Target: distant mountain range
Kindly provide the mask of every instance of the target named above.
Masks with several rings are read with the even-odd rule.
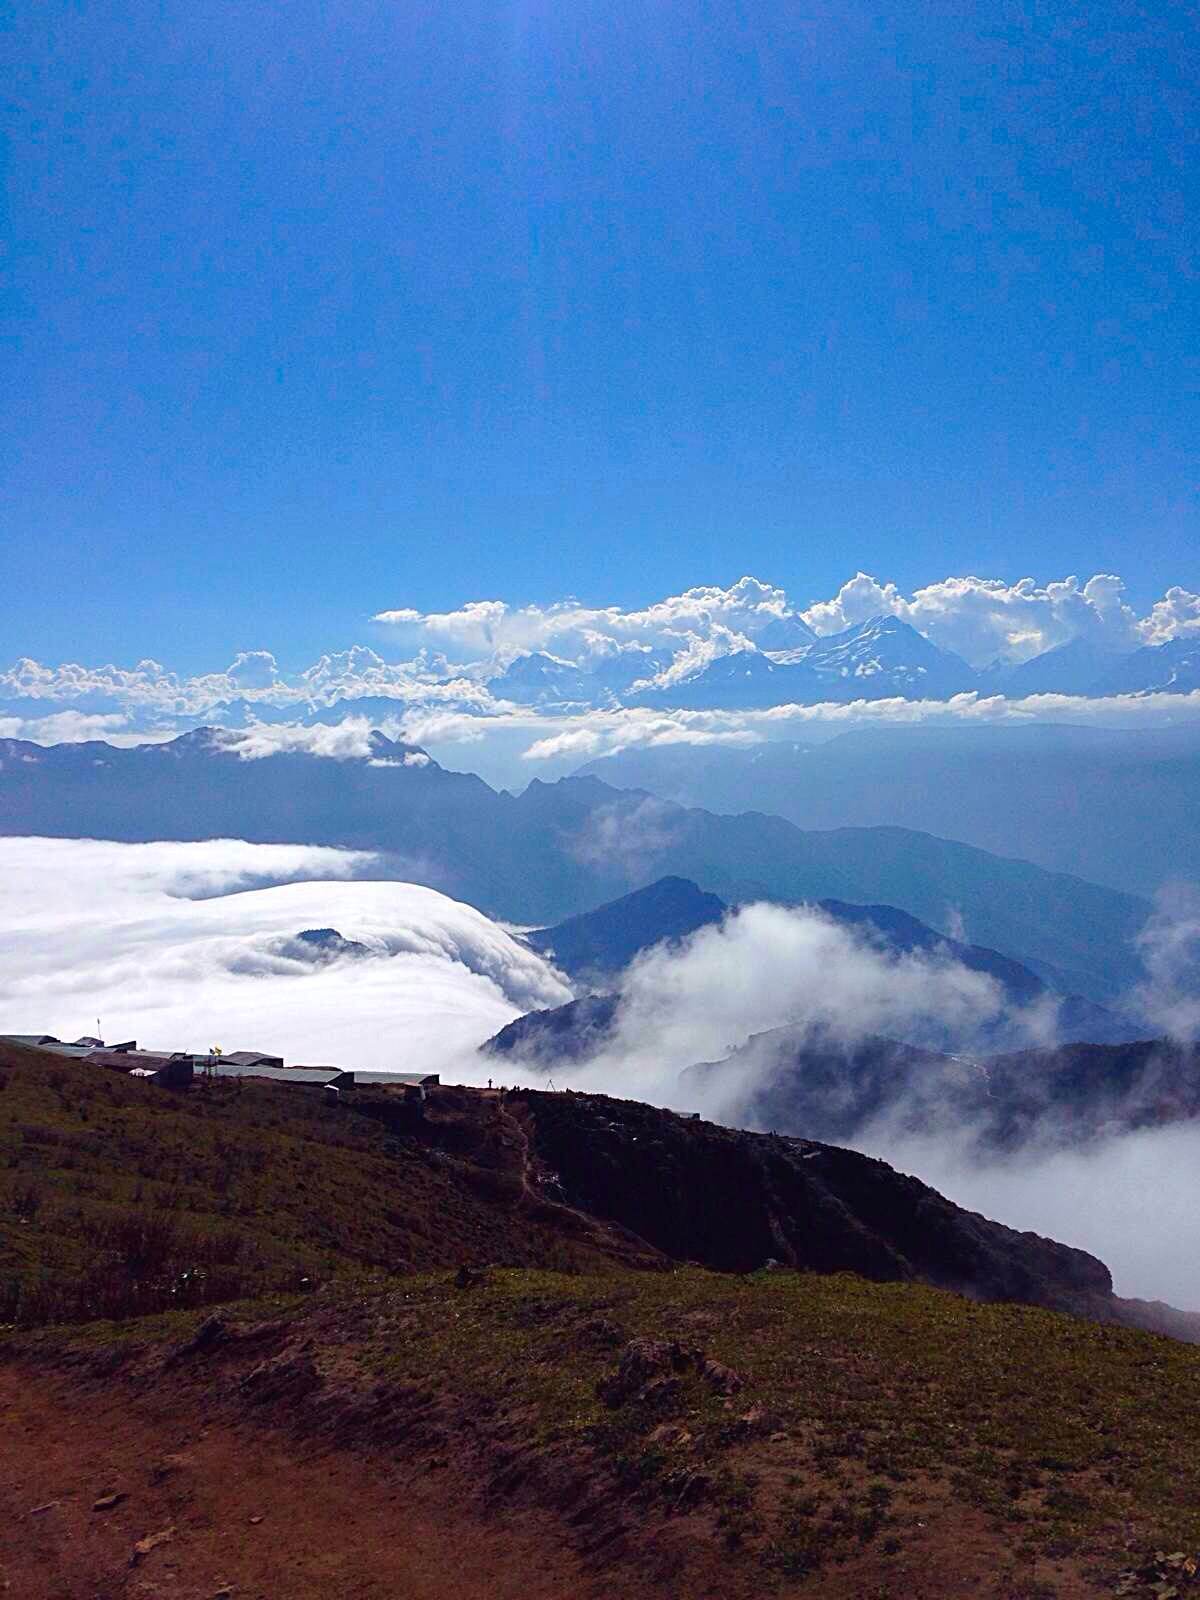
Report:
[[[877,1035],[847,1038],[799,1024],[756,1033],[722,1059],[688,1066],[679,1074],[677,1105],[685,1110],[695,1107],[722,1122],[791,1136],[852,1143],[866,1135],[963,1140],[989,1152],[1011,1152],[1030,1146],[1080,1146],[1111,1135],[1196,1119],[1200,1114],[1200,1046],[1156,1038],[1104,1044],[1079,1040],[1052,1048],[993,1054],[940,1051]],[[505,1076],[530,1070],[552,1077],[580,1067],[616,1042],[620,995],[594,994],[553,1010],[530,1013],[510,1023],[482,1048],[504,1065]]]
[[[849,731],[825,742],[772,742],[747,747],[679,745],[629,750],[588,763],[578,771],[618,787],[644,790],[676,803],[724,812],[768,811],[807,829],[897,824],[1024,859],[1133,893],[1151,894],[1167,880],[1200,877],[1200,726],[1132,731],[1069,725],[964,725],[878,727]]]
[[[829,899],[899,908],[928,925],[1020,959],[1047,983],[1105,1004],[1143,976],[1134,942],[1150,908],[1133,896],[905,828],[848,828],[806,833],[779,817],[752,812],[727,817],[611,787],[589,776],[532,784],[517,798],[471,775],[446,771],[420,751],[374,734],[369,756],[340,760],[293,752],[243,760],[217,730],[201,729],[164,744],[125,748],[95,742],[44,747],[16,740],[0,740],[0,832],[132,840],[233,837],[256,841],[339,845],[379,853],[373,874],[428,884],[508,921],[545,926],[666,875],[687,878],[729,903],[762,897],[788,903]]]
[[[943,700],[970,690],[1019,698],[1042,694],[1101,696],[1153,692],[1186,693],[1200,688],[1200,640],[1181,638],[1123,653],[1085,635],[1023,662],[976,669],[896,616],[880,615],[831,635],[816,637],[807,628],[784,635],[765,634],[687,672],[685,662],[660,653],[626,657],[597,670],[538,651],[518,656],[487,683],[492,694],[526,704],[628,705],[669,709],[761,709],[779,705],[897,698]]]
[[[788,650],[765,652],[753,646],[718,659],[692,675],[626,695],[625,704],[687,708],[726,707],[732,709],[761,708],[790,703],[842,702],[900,697],[912,699],[942,699],[977,686],[978,676],[962,658],[938,647],[902,620],[883,616]]]
[[[547,712],[626,708],[754,710],[783,705],[900,699],[942,701],[964,692],[1020,698],[1039,695],[1106,696],[1189,693],[1200,689],[1200,638],[1190,635],[1135,649],[1114,649],[1110,641],[1087,633],[1025,661],[974,666],[892,614],[878,615],[820,637],[794,612],[754,629],[752,638],[738,633],[651,645],[630,640],[573,658],[542,649],[511,650],[471,663],[453,663],[439,655],[390,666],[373,652],[359,647],[292,680],[238,692],[228,674],[214,679],[210,699],[201,683],[192,683],[184,699],[165,691],[163,681],[149,702],[132,701],[100,676],[58,682],[50,699],[37,671],[0,674],[0,713],[33,721],[68,708],[81,713],[137,719],[152,705],[147,727],[183,726],[200,718],[230,728],[265,722],[337,723],[352,715],[392,724],[418,704],[469,712],[515,704]]]
[[[678,1102],[733,1124],[828,1141],[851,1141],[885,1125],[890,1136],[969,1137],[982,1149],[1010,1151],[1031,1144],[1082,1144],[1110,1135],[1200,1117],[1200,1047],[1145,1037],[1134,1023],[1078,997],[1061,1001],[1058,1046],[1038,1049],[999,1050],[1002,1032],[933,1049],[926,1038],[850,1037],[802,1022],[757,1033],[719,1060],[691,1065],[680,1074]],[[553,928],[526,936],[571,974],[592,981],[607,978],[612,986],[553,1009],[531,1012],[511,1022],[481,1048],[512,1072],[528,1067],[548,1075],[578,1067],[619,1044],[622,969],[643,950],[719,920],[723,913],[695,885],[670,878]],[[1014,1007],[1048,998],[1046,987],[1030,969],[996,952],[950,941],[893,907],[826,903],[824,912],[890,952],[934,951],[995,978]]]

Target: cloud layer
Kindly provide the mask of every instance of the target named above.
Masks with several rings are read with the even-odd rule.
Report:
[[[261,1048],[301,1062],[397,1070],[434,1069],[480,1042],[521,1012],[566,1001],[570,992],[546,962],[476,910],[418,885],[368,881],[373,858],[360,852],[220,841],[129,845],[83,840],[0,839],[0,920],[8,933],[0,952],[0,1032],[48,1032],[67,1039],[95,1031],[98,1017],[105,1038],[135,1038],[153,1048]],[[295,949],[297,932],[330,926],[372,952],[369,959],[313,963]]]
[[[893,583],[859,572],[832,597],[808,602],[749,575],[728,587],[698,586],[640,608],[589,607],[571,599],[547,606],[515,607],[500,599],[476,600],[446,612],[422,612],[403,606],[382,610],[371,619],[381,639],[391,640],[393,660],[364,645],[324,655],[297,675],[285,675],[268,649],[242,649],[223,670],[184,678],[148,657],[129,667],[43,664],[24,657],[0,674],[0,709],[26,721],[59,707],[95,717],[120,715],[139,728],[180,719],[230,721],[249,713],[269,720],[275,711],[296,717],[357,698],[384,698],[398,707],[495,713],[532,700],[614,706],[638,686],[652,682],[666,689],[731,652],[791,652],[880,615],[895,617],[977,668],[996,662],[1017,663],[1080,637],[1117,652],[1200,637],[1200,595],[1175,585],[1142,618],[1126,603],[1122,579],[1106,574],[1039,583],[1029,577],[1014,584],[974,576],[948,577],[904,595]],[[531,653],[537,656],[535,678],[526,665]]]
[[[162,1048],[262,1048],[301,1062],[398,1070],[425,1069],[476,1082],[497,1069],[473,1049],[521,1011],[563,1004],[571,992],[548,964],[479,912],[425,888],[370,880],[373,858],[361,852],[223,841],[127,845],[81,840],[0,839],[0,917],[10,936],[0,945],[0,1030],[75,1036],[95,1030]],[[1003,1004],[992,980],[932,956],[889,957],[817,914],[756,905],[687,941],[680,951],[652,950],[633,967],[619,1036],[594,1063],[565,1075],[573,1085],[679,1105],[679,1069],[727,1054],[754,1032],[799,1020],[845,1037],[909,1031],[924,1018],[986,1024]],[[860,1142],[975,1209],[1093,1249],[1115,1268],[1119,1290],[1200,1305],[1200,1228],[1194,1203],[1194,1170],[1200,1134],[1185,1126],[1138,1134],[1090,1149],[989,1165],[964,1158],[965,1140],[918,1144],[893,1129],[873,1129]],[[368,949],[367,957],[313,960],[294,941],[298,931],[329,926]],[[1189,907],[1163,907],[1163,917],[1191,926]]]
[[[640,1098],[736,1123],[752,1092],[747,1076],[773,1069],[771,1051],[741,1050],[738,1068],[681,1085],[679,1071],[697,1062],[723,1060],[753,1035],[784,1026],[811,1028],[815,1037],[854,1043],[869,1035],[912,1037],[928,1023],[963,1030],[990,1025],[1006,1008],[995,981],[935,954],[890,955],[815,911],[758,904],[701,931],[677,947],[660,947],[639,958],[627,975],[616,1031],[589,1061],[555,1070],[556,1085]],[[1073,1149],[1052,1138],[1006,1159],[981,1156],[971,1125],[940,1125],[938,1136],[916,1136],[901,1104],[849,1142],[930,1183],[970,1210],[1092,1250],[1112,1267],[1118,1292],[1200,1309],[1200,1215],[1194,1203],[1200,1127],[1193,1122],[1140,1131]],[[1154,937],[1195,940],[1194,906],[1163,905]],[[1026,1024],[1031,1043],[1044,1043],[1055,1019],[1036,1008],[1006,1013],[1011,1025]]]

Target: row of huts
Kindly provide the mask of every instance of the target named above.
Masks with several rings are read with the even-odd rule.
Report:
[[[173,1088],[186,1088],[197,1078],[257,1078],[300,1088],[324,1091],[333,1099],[346,1090],[367,1086],[427,1088],[441,1083],[439,1073],[388,1072],[341,1068],[330,1065],[286,1065],[283,1057],[251,1050],[200,1054],[139,1049],[135,1040],[111,1044],[87,1035],[69,1043],[44,1035],[0,1035],[0,1041],[44,1050]]]

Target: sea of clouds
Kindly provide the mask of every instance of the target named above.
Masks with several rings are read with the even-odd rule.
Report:
[[[252,1048],[285,1055],[290,1062],[392,1070],[440,1070],[524,1011],[565,1002],[571,992],[544,960],[476,910],[420,885],[371,880],[372,857],[355,851],[222,841],[125,844],[98,840],[0,839],[0,1032],[49,1033],[67,1041],[98,1030],[108,1041],[132,1038],[152,1049]],[[321,961],[294,944],[300,931],[330,927],[369,950],[368,958]]]
[[[509,929],[429,888],[372,879],[373,858],[364,852],[218,841],[138,844],[18,838],[0,840],[0,1031],[131,1038],[153,1048],[257,1048],[303,1063],[390,1070],[437,1070],[453,1081],[544,1081],[538,1069],[476,1054],[477,1046],[518,1015],[572,999],[567,981]],[[1005,1003],[993,981],[936,955],[893,956],[816,912],[758,904],[676,946],[649,951],[629,971],[617,1036],[588,1063],[556,1071],[556,1084],[643,1099],[736,1122],[739,1086],[721,1084],[704,1099],[678,1083],[682,1068],[726,1056],[752,1034],[800,1020],[848,1041],[870,1034],[906,1036],[927,1022],[969,1029],[993,1022]],[[859,1145],[924,1179],[970,1209],[1089,1248],[1112,1266],[1119,1291],[1200,1308],[1200,1210],[1194,1203],[1200,1132],[1184,1125],[1112,1139],[1084,1150],[1033,1149],[1014,1159],[981,1161],[968,1128],[924,1140],[898,1123],[866,1129]],[[1195,956],[1195,904],[1163,908],[1150,937],[1176,979],[1182,941]],[[332,927],[368,952],[323,960],[295,944],[299,931]],[[1037,1009],[1026,1018],[1031,1043],[1044,1041],[1053,1019]]]

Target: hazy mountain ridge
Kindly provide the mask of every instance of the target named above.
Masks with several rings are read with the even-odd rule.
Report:
[[[1141,970],[1133,943],[1149,908],[1131,896],[900,827],[802,832],[780,817],[753,812],[724,816],[609,787],[591,776],[530,785],[520,797],[494,790],[474,775],[446,771],[415,748],[372,735],[371,757],[339,760],[290,751],[244,760],[214,730],[200,730],[168,743],[124,749],[98,743],[46,747],[0,740],[0,829],[6,834],[101,837],[119,840],[241,838],[254,842],[325,843],[377,852],[384,858],[376,873],[428,884],[498,917],[527,925],[548,924],[626,893],[635,884],[669,875],[692,880],[728,902],[765,898],[787,903],[828,899],[898,906],[932,927],[959,918],[971,941],[1059,971],[1064,987],[1103,1003],[1138,981]]]
[[[637,955],[665,942],[672,943],[704,927],[718,926],[731,907],[685,879],[665,878],[551,928],[525,933],[524,939],[574,980],[612,983]],[[887,905],[859,905],[828,899],[813,903],[819,911],[893,955],[917,952],[937,955],[998,982],[1007,1008],[1021,1009],[1049,1002],[1056,1007],[1054,1029],[1059,1041],[1125,1042],[1144,1037],[1145,1030],[1132,1020],[1062,988],[1058,980],[1050,982],[1022,962],[985,947],[967,945],[933,929],[907,913]],[[998,1049],[1022,1029],[1006,1016],[998,1019],[989,1048]],[[981,1048],[985,1042],[976,1036],[972,1043]]]
[[[779,1029],[753,1037],[722,1061],[698,1064],[680,1075],[681,1097],[699,1095],[735,1122],[792,1135],[853,1142],[866,1134],[964,1141],[979,1152],[1012,1154],[1025,1148],[1082,1147],[1110,1136],[1193,1121],[1200,1115],[1200,1049],[1160,1038],[1110,1046],[1085,1042],[974,1059],[923,1050],[890,1039],[870,1038],[849,1043],[804,1029]]]
[[[1148,894],[1175,878],[1200,878],[1200,729],[1182,727],[1138,731],[1065,726],[877,728],[849,731],[825,742],[769,742],[743,748],[682,746],[628,750],[587,763],[579,771],[619,787],[649,791],[679,804],[735,813],[751,803],[807,829],[901,825],[1003,854],[1017,854],[1051,871],[1067,872],[1132,893]]]

